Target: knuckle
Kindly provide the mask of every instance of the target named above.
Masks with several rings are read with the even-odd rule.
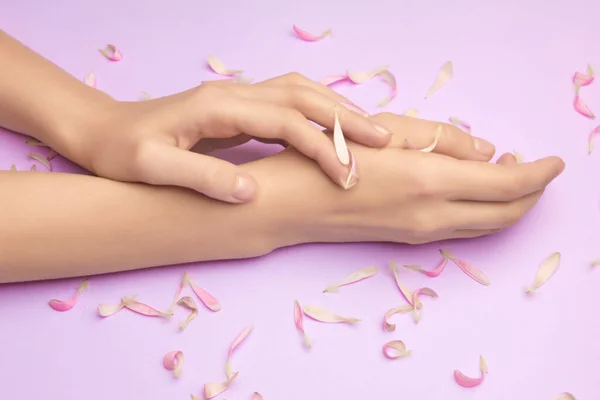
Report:
[[[282,76],[282,80],[283,79],[285,83],[292,85],[301,85],[307,81],[308,79],[303,75],[297,72],[291,72]]]

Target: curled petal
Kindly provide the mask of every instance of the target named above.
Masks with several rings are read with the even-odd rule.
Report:
[[[429,98],[432,94],[438,90],[446,84],[452,79],[453,75],[453,65],[451,61],[446,61],[441,68],[434,82],[427,93],[425,99]]]
[[[447,264],[449,259],[447,257],[443,257],[442,261],[440,263],[435,269],[431,271],[425,270],[418,266],[419,267],[418,271],[429,277],[436,277],[440,275],[443,270],[444,270]]]
[[[513,154],[518,165],[523,163],[523,156],[519,153],[515,151],[513,151]]]
[[[374,266],[370,266],[356,271],[349,275],[339,282],[333,285],[327,287],[323,292],[326,293],[337,292],[340,287],[346,285],[352,284],[371,277],[378,273],[378,268]]]
[[[378,107],[384,107],[397,97],[397,84],[396,77],[388,70],[380,72],[379,76],[391,87],[391,91],[390,95],[378,103]]]
[[[410,312],[414,309],[413,308],[412,306],[403,306],[399,307],[393,308],[387,311],[384,316],[383,327],[385,331],[391,332],[395,331],[396,327],[396,325],[388,322],[389,318],[398,313],[405,313]]]
[[[480,372],[481,374],[479,378],[472,378],[465,375],[461,372],[458,369],[454,371],[454,377],[456,382],[462,387],[469,388],[479,386],[483,382],[485,373],[488,373],[488,368],[484,358],[480,355]]]
[[[470,124],[467,122],[462,120],[457,117],[450,117],[449,120],[450,122],[464,131],[470,134],[472,129]]]
[[[209,293],[204,289],[196,285],[189,277],[186,272],[183,278],[185,282],[189,284],[192,290],[203,304],[213,312],[217,312],[221,310],[221,306],[218,300]]]
[[[334,111],[334,124],[333,137],[334,145],[338,159],[344,165],[349,165],[350,161],[350,158],[348,149],[339,119],[337,108]]]
[[[490,279],[479,269],[470,263],[464,260],[459,259],[453,256],[448,252],[444,250],[440,250],[442,256],[446,257],[453,261],[463,272],[477,282],[488,287],[491,283]]]
[[[103,317],[103,318],[111,316],[115,314],[124,308],[126,304],[134,300],[137,296],[132,296],[130,297],[126,297],[122,298],[120,303],[115,305],[105,304],[100,304],[97,309],[99,316]]]
[[[365,82],[371,79],[387,70],[390,66],[380,66],[371,71],[367,72],[355,71],[347,71],[347,76],[352,82],[356,84],[360,84]]]
[[[61,300],[53,299],[49,301],[49,306],[57,311],[62,312],[70,310],[75,306],[80,295],[84,290],[88,288],[90,282],[86,279],[79,285],[77,290],[75,294],[71,299],[67,300]]]
[[[399,278],[397,270],[397,264],[392,259],[390,266],[392,272],[395,279],[396,284],[402,295],[408,303],[412,306],[414,306],[413,301],[413,291],[404,284]]]
[[[353,318],[349,317],[340,316],[334,312],[319,306],[304,306],[303,311],[305,315],[314,320],[325,323],[347,323],[352,324],[360,322],[360,319]]]
[[[237,371],[231,378],[224,382],[218,382],[208,383],[204,385],[204,399],[206,400],[211,399],[225,392],[230,385],[238,375]],[[192,396],[192,400],[201,400],[201,397]]]
[[[590,132],[588,139],[588,154],[591,154],[594,149],[594,142],[593,140],[595,135],[600,135],[600,125],[598,125],[595,129]]]
[[[234,352],[244,341],[252,330],[254,326],[250,325],[251,326],[247,326],[242,332],[241,331],[231,344],[228,353],[226,364],[226,375],[228,380],[232,380],[231,367],[231,358]],[[237,375],[237,371],[233,376]]]
[[[52,171],[52,167],[48,159],[44,156],[38,153],[30,153],[29,152],[28,157],[33,159],[39,162],[40,163],[50,171]]]
[[[92,72],[89,73],[85,75],[83,82],[88,86],[90,86],[96,88],[97,86],[97,81],[96,74]]]
[[[121,60],[123,56],[120,50],[116,48],[117,47],[112,44],[108,44],[104,49],[99,50],[101,54],[109,60],[112,61],[116,62]]]
[[[180,376],[184,361],[184,357],[183,352],[179,351],[169,351],[163,358],[163,363],[164,367],[168,370],[173,371],[173,375],[177,378]]]
[[[124,307],[132,311],[141,315],[153,317],[162,317],[164,318],[173,316],[172,312],[163,312],[156,309],[144,303],[138,302],[137,300],[130,298],[122,298],[122,303],[124,303]]]
[[[327,86],[343,81],[349,80],[349,79],[347,75],[331,75],[324,78],[320,81],[320,83]]]
[[[595,119],[595,115],[594,114],[591,110],[583,101],[579,95],[580,94],[576,94],[574,102],[574,107],[576,111],[582,115],[591,119]]]
[[[548,280],[556,271],[560,264],[561,255],[558,251],[550,255],[549,257],[544,260],[538,269],[536,276],[532,285],[526,288],[526,292],[531,295]]]
[[[220,59],[213,55],[208,55],[208,64],[211,69],[216,73],[223,76],[233,76],[242,74],[244,72],[241,70],[234,70],[227,68],[223,62]]]
[[[553,400],[576,400],[576,399],[574,395],[568,392],[565,392],[560,394]]]
[[[303,325],[303,313],[300,305],[298,301],[296,300],[295,299],[294,306],[294,320],[296,328],[301,334],[304,340],[305,344],[307,348],[311,348],[311,344],[304,330]]]
[[[435,135],[432,144],[424,148],[418,150],[425,153],[433,152],[432,151],[434,150],[437,145],[442,134],[442,125],[438,125],[436,129]]]
[[[352,152],[348,151],[350,158],[350,169],[347,177],[346,180],[340,182],[345,190],[347,190],[354,186],[358,181],[356,174],[356,162]]]
[[[396,359],[400,358],[405,357],[411,354],[411,351],[406,349],[405,344],[400,340],[393,340],[384,344],[383,349],[384,356],[390,359]]]
[[[582,87],[591,84],[594,80],[594,71],[590,64],[587,67],[587,72],[585,73],[575,72],[575,73],[572,80],[576,88]]]
[[[293,30],[298,37],[303,40],[312,42],[321,40],[327,36],[331,36],[332,32],[330,28],[319,35],[314,35],[307,32],[301,29],[295,25],[293,25]]]
[[[184,296],[176,304],[179,305],[192,311],[188,316],[185,321],[180,324],[179,329],[184,330],[191,321],[197,317],[198,313],[198,308],[196,304],[192,298],[188,296]]]

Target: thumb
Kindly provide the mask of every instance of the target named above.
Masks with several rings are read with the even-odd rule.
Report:
[[[212,157],[195,153],[179,148],[161,144],[157,144],[147,147],[145,154],[141,157],[139,166],[142,176],[140,180],[146,183],[157,185],[166,185],[184,187],[194,190],[214,199],[232,203],[243,203],[252,200],[255,196],[257,189],[257,183],[251,175],[239,167],[225,161]]]

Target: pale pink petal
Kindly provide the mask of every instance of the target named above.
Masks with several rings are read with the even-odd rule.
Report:
[[[388,66],[380,66],[371,71],[367,72],[357,71],[347,71],[347,76],[352,82],[356,84],[360,84],[365,82],[371,79],[385,71],[390,67]]]
[[[49,146],[39,141],[35,140],[27,140],[25,143],[28,145],[35,147],[49,147]]]
[[[234,352],[244,341],[252,330],[253,326],[251,325],[243,329],[238,335],[231,344],[228,353],[226,364],[226,375],[228,380],[232,380],[231,376],[231,358]]]
[[[460,371],[458,369],[454,371],[454,377],[456,382],[461,386],[466,388],[470,388],[478,386],[483,382],[485,374],[488,372],[487,364],[482,356],[480,356],[480,372],[481,374],[479,378],[472,378],[465,375]]]
[[[104,304],[100,304],[97,309],[99,316],[103,317],[103,318],[111,316],[115,314],[123,309],[127,303],[133,301],[137,296],[132,296],[130,297],[125,297],[121,299],[121,303],[116,305]]]
[[[254,392],[253,396],[252,394],[252,399],[250,400],[264,400],[263,396],[259,393],[258,392]]]
[[[30,169],[30,171],[37,171],[37,169],[36,165],[32,165]]]
[[[378,103],[378,107],[384,107],[397,97],[397,82],[395,76],[388,70],[380,72],[379,76],[391,87],[391,91],[390,95]]]
[[[99,50],[101,54],[109,60],[112,61],[120,61],[123,57],[122,52],[115,46],[111,44],[109,44],[103,49]]]
[[[331,29],[325,31],[319,35],[314,35],[307,32],[301,29],[295,25],[293,25],[293,29],[297,36],[301,39],[305,41],[309,41],[311,42],[318,41],[326,37],[331,35],[332,33]]]
[[[408,303],[412,306],[414,306],[413,301],[413,291],[404,284],[399,278],[397,270],[397,266],[396,262],[392,260],[390,264],[390,268],[392,272],[395,279],[396,284],[402,295]]]
[[[344,165],[348,165],[350,162],[350,158],[347,145],[344,136],[339,119],[337,109],[334,109],[334,124],[333,137],[334,145],[338,159]]]
[[[491,283],[490,279],[479,269],[470,263],[461,259],[456,258],[448,252],[440,249],[442,256],[446,257],[453,261],[462,271],[474,280],[482,285],[489,286]]]
[[[594,136],[596,135],[600,135],[600,125],[599,125],[591,131],[588,138],[588,149],[590,155],[594,149]]]
[[[28,157],[37,161],[40,163],[50,171],[52,171],[52,167],[48,159],[44,156],[38,153],[30,153],[29,152]]]
[[[442,129],[443,131],[442,125],[438,125],[435,134],[432,144],[424,148],[418,150],[425,153],[428,153],[433,151],[437,145],[442,134]]]
[[[124,303],[124,307],[132,311],[141,315],[153,317],[170,317],[173,315],[172,312],[163,312],[156,309],[144,303],[138,302],[137,300],[131,299],[123,298],[122,301]]]
[[[572,80],[576,88],[577,88],[591,84],[594,80],[594,71],[590,64],[587,68],[587,73],[585,73],[575,72],[575,73]]]
[[[296,328],[302,335],[305,344],[307,348],[311,348],[311,344],[304,330],[303,325],[303,313],[300,305],[298,301],[296,300],[295,299],[294,306],[294,320]]]
[[[591,110],[583,101],[579,95],[580,94],[576,94],[574,102],[574,107],[576,111],[582,115],[591,119],[595,119],[595,115],[594,114]]]
[[[350,169],[347,177],[346,180],[340,182],[342,186],[345,190],[347,190],[354,186],[358,181],[356,175],[356,162],[352,152],[349,149],[348,151],[350,158]]]
[[[517,163],[518,164],[522,164],[524,159],[522,155],[523,154],[518,153],[517,151],[513,151],[513,154]]]
[[[17,171],[16,165],[14,164],[13,163],[9,169],[9,171]]]
[[[427,276],[432,277],[436,277],[440,275],[441,273],[445,268],[449,260],[447,257],[443,257],[442,261],[440,263],[434,270],[430,271],[422,269],[419,269],[419,273],[420,272]]]
[[[340,316],[334,312],[319,306],[304,306],[303,311],[305,315],[314,320],[325,323],[347,323],[352,324],[360,322],[360,319],[353,318],[349,317]]]
[[[405,357],[411,354],[411,350],[407,350],[405,344],[400,340],[393,340],[384,344],[383,349],[384,356],[390,359],[396,359]]]
[[[384,316],[383,327],[385,331],[391,332],[395,331],[396,327],[396,325],[388,322],[389,318],[390,318],[394,315],[400,313],[405,313],[410,312],[414,309],[413,308],[412,306],[403,306],[399,307],[393,308],[387,311]]]
[[[186,273],[184,275],[184,279],[190,286],[192,290],[203,304],[213,312],[217,312],[221,310],[221,306],[218,300],[215,298],[204,289],[194,284]]]
[[[208,55],[208,64],[213,71],[218,74],[224,76],[231,76],[243,74],[243,70],[234,70],[227,68],[223,62],[220,59],[213,55]]]
[[[453,75],[453,65],[451,61],[447,61],[449,62],[444,63],[439,72],[435,80],[425,97],[425,99],[429,98],[432,94],[438,90],[446,84],[452,79]]]
[[[591,262],[590,261],[590,266],[593,267],[600,265],[600,258],[596,259]]]
[[[204,386],[204,400],[211,399],[225,392],[234,379],[237,377],[238,373],[236,372],[231,378],[224,382],[220,382],[206,383]],[[200,397],[194,396],[192,394],[192,400],[202,400]]]
[[[406,116],[414,118],[418,117],[419,112],[418,109],[413,108],[413,109],[406,110],[403,115]]]
[[[574,395],[568,392],[565,392],[560,394],[553,400],[577,400]]]
[[[418,298],[420,295],[424,295],[436,298],[438,297],[438,294],[432,289],[425,287],[416,289],[413,293],[412,301],[415,306],[413,308],[413,319],[415,323],[418,323],[422,316],[422,304]]]
[[[169,311],[172,311],[179,300],[181,295],[181,293],[184,287],[187,282],[187,276],[184,272],[184,274],[182,278],[179,283],[170,308],[169,307]]]
[[[350,284],[358,282],[371,277],[378,273],[378,268],[374,266],[370,266],[359,270],[354,272],[343,279],[339,282],[333,285],[327,287],[323,292],[325,293],[338,292],[339,287]]]
[[[185,321],[182,322],[179,326],[179,330],[184,330],[191,321],[197,317],[198,313],[198,308],[194,300],[190,296],[185,296],[180,299],[176,304],[181,306],[187,309],[191,310],[191,312],[188,316]]]
[[[86,279],[79,285],[77,290],[75,294],[71,299],[67,300],[61,300],[53,299],[49,301],[49,306],[55,310],[62,312],[70,310],[75,306],[79,297],[83,290],[87,289],[90,282]]]
[[[470,124],[468,122],[464,121],[457,117],[450,117],[449,120],[450,122],[464,131],[470,134],[472,129]]]
[[[152,96],[148,93],[144,91],[141,94],[141,100],[143,101],[147,101],[152,99]]]
[[[319,82],[322,84],[328,86],[334,84],[338,82],[349,80],[348,76],[346,75],[332,75],[324,78]]]
[[[164,367],[168,370],[173,371],[173,375],[177,378],[180,376],[183,366],[184,361],[184,357],[183,352],[179,351],[169,351],[163,358],[163,363]]]
[[[97,86],[97,81],[96,74],[92,72],[89,73],[85,75],[83,82],[88,86],[90,86],[96,88]]]
[[[526,288],[526,292],[531,295],[548,280],[556,271],[560,264],[561,254],[558,252],[554,252],[548,257],[544,260],[538,269],[536,276],[532,285]]]

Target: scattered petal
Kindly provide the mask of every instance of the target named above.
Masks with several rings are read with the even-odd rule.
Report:
[[[322,84],[328,86],[334,84],[338,82],[349,80],[348,76],[346,75],[332,75],[324,78],[319,82]]]
[[[591,267],[594,267],[600,265],[600,258],[593,260],[590,264]]]
[[[518,165],[523,163],[523,156],[519,153],[517,151],[513,151],[513,154]]]
[[[221,394],[226,391],[229,386],[237,376],[239,374],[236,372],[231,378],[224,382],[218,382],[208,383],[204,385],[204,399],[206,400],[211,399]],[[202,400],[200,397],[194,396],[192,394],[192,400]]]
[[[137,300],[129,298],[122,298],[122,302],[124,303],[124,307],[132,311],[141,315],[153,317],[170,317],[173,315],[172,312],[163,312],[156,309],[144,303],[138,302]]]
[[[264,400],[263,396],[259,393],[258,392],[254,392],[253,396],[252,394],[252,399],[250,400]]]
[[[487,366],[485,361],[481,355],[480,358],[480,368],[481,376],[478,378],[472,378],[465,375],[461,372],[458,369],[454,371],[454,377],[456,382],[462,387],[469,388],[479,386],[483,382],[484,378],[484,374],[487,373]]]
[[[241,76],[243,75],[239,75],[234,78],[233,78],[236,83],[241,84],[250,84],[254,79],[249,77]]]
[[[216,73],[223,76],[233,76],[242,74],[244,72],[241,70],[232,70],[228,69],[222,61],[213,55],[208,55],[208,63],[211,69]]]
[[[346,285],[352,284],[371,277],[378,273],[378,268],[374,266],[370,266],[359,270],[354,272],[339,282],[326,288],[323,292],[326,293],[337,292],[340,287]]]
[[[238,335],[231,344],[228,353],[225,370],[228,381],[233,380],[231,372],[231,358],[234,352],[244,341],[252,330],[254,326],[250,325],[243,329]],[[237,371],[236,373],[233,375],[237,375]]]
[[[437,128],[435,134],[434,139],[431,145],[428,146],[418,150],[425,153],[433,152],[432,151],[434,150],[438,143],[442,133],[442,126],[440,123]]]
[[[303,310],[305,315],[314,320],[325,323],[347,323],[352,324],[360,322],[360,319],[353,318],[349,317],[340,316],[334,312],[319,306],[304,306]]]
[[[582,115],[591,119],[595,119],[595,115],[594,114],[591,110],[583,101],[579,95],[580,94],[576,94],[574,102],[574,107],[576,111]]]
[[[553,252],[549,257],[544,260],[538,269],[536,276],[532,285],[526,288],[526,293],[532,294],[548,280],[556,271],[560,264],[561,255],[560,252]]]
[[[410,312],[414,309],[413,308],[412,306],[403,306],[399,307],[393,308],[386,312],[384,318],[383,327],[385,331],[391,332],[395,331],[397,325],[393,324],[389,324],[388,320],[390,318],[394,315],[400,313],[405,313]]]
[[[49,151],[47,158],[49,162],[50,161],[55,158],[58,154],[57,152],[52,149],[50,149],[50,153]]]
[[[356,177],[356,164],[355,159],[352,152],[348,151],[349,152],[350,160],[350,170],[348,174],[348,176],[345,181],[341,181],[342,187],[346,190],[347,190],[354,186],[358,181]]]
[[[434,270],[430,271],[422,269],[418,266],[419,267],[418,271],[429,277],[436,277],[440,275],[441,273],[445,268],[448,262],[448,257],[444,256],[441,262],[440,263]]]
[[[183,352],[179,351],[169,351],[163,358],[163,364],[166,369],[172,371],[175,378],[178,378],[180,375],[183,367],[184,361],[184,357]]]
[[[50,163],[47,158],[42,155],[38,153],[29,153],[28,156],[29,157],[39,162],[50,171],[52,171],[52,168]]]
[[[221,310],[221,306],[218,300],[215,298],[204,289],[198,286],[192,282],[186,272],[183,279],[189,284],[192,290],[203,304],[209,309],[214,312],[217,312]]]
[[[418,117],[419,112],[418,109],[412,108],[414,109],[410,109],[404,112],[404,116],[406,116],[414,118]]]
[[[412,306],[414,306],[413,301],[413,291],[409,288],[402,282],[400,281],[398,276],[397,269],[398,266],[395,261],[391,260],[390,268],[392,272],[396,282],[397,286],[405,300]]]
[[[590,84],[594,81],[594,71],[590,64],[587,67],[587,73],[583,74],[585,73],[575,72],[575,73],[572,80],[576,88],[586,86]]]
[[[31,166],[30,171],[35,171],[33,172],[37,171],[37,168],[35,164]]]
[[[120,303],[115,305],[107,304],[100,304],[97,309],[99,316],[103,317],[103,318],[111,316],[115,314],[124,308],[128,302],[133,301],[137,296],[132,296],[130,297],[126,297],[122,298]]]
[[[430,98],[432,94],[438,90],[451,80],[453,76],[453,65],[451,61],[446,61],[441,68],[436,79],[431,87],[427,93],[425,99]]]
[[[9,169],[9,171],[17,171],[16,165],[14,164],[13,163]]]
[[[75,294],[71,299],[67,300],[61,300],[53,299],[49,301],[49,306],[55,310],[62,312],[70,310],[75,306],[80,295],[89,285],[89,281],[86,279],[79,285],[77,290]]]
[[[89,73],[85,75],[83,82],[88,86],[90,86],[96,88],[97,86],[97,81],[96,74],[92,72]]]
[[[450,122],[464,131],[470,134],[471,134],[471,126],[468,122],[464,121],[457,117],[450,117],[449,120]]]
[[[331,36],[332,32],[330,28],[317,36],[309,33],[299,28],[295,25],[293,25],[293,29],[297,36],[301,39],[305,41],[308,41],[312,42],[321,40],[327,36]]]
[[[27,140],[25,143],[28,145],[36,147],[49,147],[49,146],[39,141],[35,140]]]
[[[181,306],[187,309],[191,310],[191,312],[186,319],[186,320],[179,325],[179,330],[184,330],[191,321],[197,317],[198,313],[198,308],[194,300],[190,296],[185,296],[180,299],[176,304]]]
[[[588,145],[588,149],[590,155],[594,149],[594,142],[593,140],[595,135],[600,135],[600,125],[598,125],[595,129],[590,132],[588,140],[589,144]]]
[[[406,265],[403,265],[403,267],[411,270],[417,271],[421,271],[421,266],[416,264],[410,264]]]
[[[141,94],[141,100],[143,101],[147,101],[152,99],[152,96],[148,93],[144,91]]]
[[[334,145],[338,159],[344,165],[348,165],[350,161],[350,158],[348,149],[340,123],[338,114],[337,109],[334,109],[334,124],[333,137]]]
[[[568,392],[565,392],[560,394],[553,400],[576,400],[576,399],[574,395]]]
[[[311,344],[304,330],[303,325],[303,315],[301,307],[298,301],[296,300],[295,299],[294,306],[294,320],[296,328],[301,334],[304,340],[304,342],[307,348],[311,348]]]
[[[383,352],[386,357],[390,359],[396,359],[400,358],[405,357],[411,354],[411,351],[406,349],[405,344],[400,340],[394,340],[384,344],[383,348]]]
[[[384,107],[397,97],[397,84],[396,77],[388,70],[380,72],[379,76],[391,87],[391,91],[390,95],[378,103],[378,107]]]
[[[490,279],[479,269],[470,263],[466,261],[457,258],[452,255],[447,251],[443,250],[439,250],[442,256],[446,257],[453,261],[462,271],[474,280],[482,285],[489,286],[491,283]]]
[[[116,46],[112,44],[108,44],[104,49],[99,50],[101,54],[109,60],[115,62],[119,61],[123,58],[122,54],[120,50],[116,48]]]
[[[355,71],[347,71],[347,76],[349,80],[356,84],[360,84],[365,82],[371,79],[387,70],[390,66],[380,66],[371,71],[367,72]]]

